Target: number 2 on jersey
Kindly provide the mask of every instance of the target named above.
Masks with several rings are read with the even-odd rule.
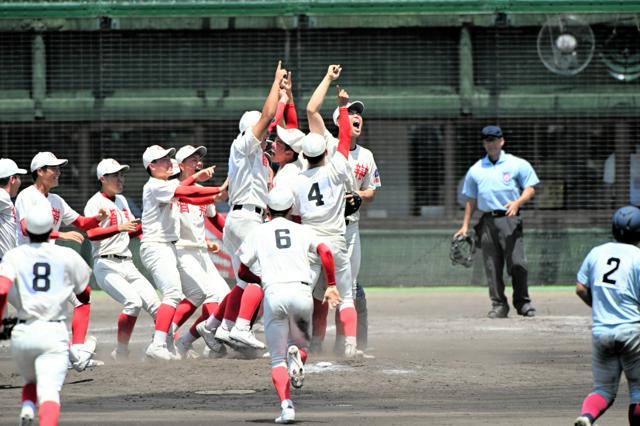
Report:
[[[612,257],[607,260],[607,264],[610,265],[615,264],[615,266],[608,272],[603,275],[602,280],[605,284],[606,283],[614,285],[616,284],[616,280],[611,279],[610,276],[615,272],[618,270],[620,263],[620,259],[618,258]]]
[[[34,277],[32,282],[32,286],[34,291],[40,291],[45,292],[50,289],[50,280],[49,278],[51,270],[49,263],[42,262],[38,262],[33,265],[33,273]]]
[[[321,192],[320,191],[319,185],[316,181],[315,183],[313,183],[308,194],[308,200],[311,201],[316,201],[315,206],[320,206],[324,205],[323,196]]]

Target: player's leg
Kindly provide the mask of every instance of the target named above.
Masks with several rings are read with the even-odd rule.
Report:
[[[613,335],[608,333],[604,334],[593,333],[592,340],[592,367],[594,384],[592,390],[583,401],[581,410],[581,414],[576,421],[578,425],[581,420],[585,425],[593,424],[595,420],[603,414],[610,405],[614,402],[616,395],[622,370],[622,366],[618,357],[613,350],[616,343]]]
[[[155,328],[153,342],[147,347],[146,354],[152,358],[164,360],[171,360],[175,358],[169,351],[166,344],[171,325],[177,306],[182,298],[179,273],[177,268],[178,264],[175,248],[172,244],[156,243],[142,243],[140,253],[143,264],[151,274],[155,284],[162,294],[162,300],[156,315]]]
[[[482,251],[482,256],[488,283],[492,308],[487,315],[491,318],[503,318],[507,317],[509,309],[508,303],[505,294],[505,286],[503,276],[504,261],[502,248],[500,244],[498,232],[494,224],[494,218],[483,216],[482,223],[479,227],[480,233],[480,244]]]
[[[322,353],[322,344],[325,338],[327,326],[327,320],[329,308],[328,304],[323,302],[324,295],[326,288],[326,282],[323,275],[321,264],[318,257],[312,257],[312,261],[310,264],[310,270],[311,274],[310,278],[313,291],[312,332],[310,352],[315,353]]]
[[[513,304],[519,314],[527,317],[531,317],[535,316],[535,309],[532,305],[528,290],[528,267],[524,250],[522,219],[518,216],[512,218],[506,217],[496,221],[496,225],[500,227],[501,231],[505,236],[505,257],[508,271],[512,278],[513,294]]]
[[[159,307],[161,303],[155,288],[137,268],[132,261],[127,261],[122,264],[123,271],[125,271],[124,275],[129,284],[140,298],[142,302],[142,308],[155,320]]]
[[[265,328],[265,334],[267,343],[271,357],[271,369],[272,381],[280,402],[281,412],[280,416],[275,419],[276,423],[286,423],[295,420],[295,413],[290,394],[290,380],[286,361],[289,330],[288,326],[289,322],[288,317],[282,301],[287,299],[286,292],[277,291],[281,285],[276,285],[272,289],[268,289],[265,298],[264,316]]]
[[[357,348],[363,351],[366,350],[368,343],[368,315],[366,295],[364,289],[358,281],[358,277],[361,264],[361,244],[359,230],[357,222],[347,227],[347,231],[345,235],[347,242],[349,254],[352,279],[353,283],[353,290],[354,300],[357,316]]]
[[[346,240],[342,237],[335,237],[327,241],[330,245],[334,259],[336,281],[336,285],[340,294],[342,301],[337,309],[336,338],[336,351],[339,352],[341,348],[345,357],[350,358],[355,357],[357,353],[356,349],[357,315],[355,308],[353,297],[353,281],[351,277],[350,262],[347,252]]]
[[[304,370],[303,366],[306,361],[310,343],[312,314],[313,306],[313,298],[309,287],[305,285],[292,285],[290,292],[290,299],[288,304],[289,320],[289,346],[287,356],[288,369],[291,383],[295,388],[301,388],[304,380]]]
[[[633,426],[640,426],[640,327],[635,325],[627,327],[629,328],[618,335],[618,340],[625,342],[621,356],[622,366],[628,383],[630,402],[628,413],[629,424]]]
[[[206,284],[207,276],[199,261],[197,249],[177,248],[179,265],[178,268],[180,275],[182,291],[184,298],[177,307],[172,326],[175,331],[182,326],[204,301],[206,297],[205,292],[203,288]]]
[[[17,367],[18,372],[24,381],[22,392],[22,400],[20,416],[21,422],[28,424],[34,421],[36,409],[37,395],[35,359],[39,352],[35,347],[37,341],[31,338],[31,334],[29,331],[29,325],[25,324],[17,324],[13,330],[11,340],[11,346],[12,356]]]

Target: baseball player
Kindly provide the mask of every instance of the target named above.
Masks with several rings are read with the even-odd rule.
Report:
[[[337,151],[327,160],[327,148],[325,139],[321,134],[311,133],[305,136],[302,141],[302,152],[309,165],[298,177],[293,188],[295,199],[293,214],[301,217],[302,223],[310,227],[332,250],[335,262],[337,285],[342,297],[337,316],[345,337],[342,350],[345,357],[351,358],[356,356],[356,333],[357,321],[353,298],[351,274],[346,242],[344,235],[346,227],[344,215],[345,201],[345,184],[350,178],[350,170],[347,159],[350,140],[350,132],[349,117],[347,108],[348,98],[346,91],[340,89],[338,98],[340,107],[339,125],[340,129]],[[320,264],[317,260],[312,265],[312,284],[319,278]],[[322,304],[322,285],[315,285],[314,295]],[[336,79],[340,72],[339,68],[334,71]]]
[[[226,219],[223,236],[223,245],[231,256],[234,270],[238,270],[239,262],[236,252],[249,232],[263,222],[263,215],[266,203],[270,171],[269,162],[265,154],[267,129],[276,112],[282,82],[287,73],[279,61],[272,86],[261,113],[256,111],[246,112],[241,118],[239,127],[240,133],[231,145],[228,171],[230,211]],[[215,338],[233,346],[238,343],[260,350],[266,346],[256,338],[251,330],[251,320],[262,300],[262,290],[258,284],[250,284],[237,277],[237,282],[224,302],[225,308],[221,320],[219,315],[210,317],[202,331],[215,331]]]
[[[178,268],[178,257],[175,245],[179,238],[180,232],[179,212],[176,202],[181,197],[189,197],[189,203],[209,204],[214,201],[213,196],[221,192],[220,187],[209,187],[191,186],[197,181],[205,181],[213,176],[213,168],[203,169],[181,183],[178,179],[168,179],[174,174],[170,156],[175,153],[175,148],[165,149],[156,144],[147,148],[143,155],[143,164],[150,176],[143,188],[143,205],[142,224],[143,236],[140,252],[142,262],[152,276],[155,284],[162,294],[162,300],[157,312],[153,340],[145,352],[148,357],[161,360],[172,360],[177,358],[167,348],[168,335],[177,306],[182,299],[181,283]]]
[[[102,220],[99,226],[86,232],[92,244],[92,252],[94,260],[93,271],[97,283],[108,295],[124,306],[117,320],[117,346],[110,355],[115,360],[123,360],[128,358],[129,352],[128,346],[133,330],[141,309],[147,311],[154,319],[160,304],[156,291],[151,284],[134,265],[131,252],[128,247],[131,238],[141,234],[141,225],[131,212],[126,198],[121,194],[124,188],[125,172],[129,170],[129,165],[122,165],[113,158],[102,159],[97,167],[96,174],[102,188],[88,200],[84,212],[86,216],[93,216],[103,209],[109,212],[108,217]]]
[[[65,323],[68,313],[68,301],[72,294],[88,305],[90,297],[90,269],[81,257],[72,249],[46,243],[54,227],[54,220],[50,212],[48,203],[35,204],[26,214],[25,225],[30,242],[19,246],[5,253],[0,268],[0,317],[8,298],[17,311],[18,321],[12,332],[12,354],[25,384],[23,388],[23,405],[20,416],[20,424],[31,424],[34,418],[36,397],[39,404],[39,424],[45,426],[57,425],[60,414],[60,391],[66,375],[69,358],[68,335]]]
[[[593,248],[586,257],[577,275],[576,293],[587,305],[592,307],[592,348],[593,352],[592,367],[594,385],[591,393],[584,399],[580,415],[575,421],[575,426],[591,426],[613,403],[616,396],[621,374],[624,371],[629,386],[630,402],[628,413],[629,425],[640,425],[640,247],[640,209],[634,206],[627,206],[616,210],[612,220],[612,231],[615,241],[606,243]]]
[[[175,328],[179,328],[197,308],[202,304],[202,314],[182,337],[176,341],[176,348],[181,357],[193,356],[192,344],[200,336],[196,328],[197,324],[210,317],[217,309],[221,301],[229,292],[229,286],[214,265],[209,253],[220,251],[217,243],[205,239],[205,220],[210,221],[218,230],[222,231],[225,223],[224,218],[216,212],[214,204],[202,205],[189,204],[184,201],[178,201],[178,206],[180,221],[180,238],[176,244],[182,290],[185,298],[178,306],[173,321]],[[202,160],[208,150],[203,146],[195,147],[187,144],[177,151],[176,156],[180,171],[179,179],[183,181],[192,176],[202,168]]]
[[[372,152],[357,143],[361,135],[364,123],[362,116],[364,105],[361,101],[352,101],[346,105],[349,115],[350,133],[349,164],[353,173],[347,187],[350,192],[356,192],[363,202],[371,202],[375,197],[377,189],[381,187],[380,175]],[[359,229],[359,223],[360,213],[357,211],[346,218],[346,230],[345,237],[348,247],[354,291],[355,305],[357,313],[357,347],[364,351],[368,343],[368,313],[365,293],[363,287],[357,282],[361,263],[361,249]],[[332,65],[325,77],[311,97],[307,106],[307,113],[309,121],[310,131],[324,135],[328,146],[337,146],[338,141],[326,128],[320,112],[321,108],[334,75]],[[339,108],[335,108],[333,115],[333,122],[338,126]],[[318,306],[320,313],[326,312],[326,306]],[[320,344],[319,336],[313,343],[317,348]],[[336,343],[340,346],[340,337]],[[324,329],[318,334],[323,335]],[[341,336],[340,329],[337,336]]]
[[[292,423],[295,419],[295,412],[290,393],[290,384],[297,388],[302,387],[304,378],[303,364],[306,360],[309,342],[313,304],[310,283],[310,270],[309,257],[316,254],[320,257],[328,285],[324,298],[333,308],[340,303],[340,296],[335,286],[335,277],[331,250],[312,230],[287,219],[294,201],[293,193],[286,185],[272,190],[268,197],[268,207],[272,220],[257,227],[249,234],[239,250],[241,264],[238,274],[247,281],[261,283],[264,289],[264,310],[265,334],[272,362],[272,380],[280,400],[281,414],[275,419],[275,423]],[[256,264],[260,264],[261,278],[254,275],[249,268]]]
[[[28,171],[19,168],[13,160],[3,157],[0,161],[0,261],[5,252],[17,246],[18,231],[16,211],[13,202],[10,200],[15,197],[21,184],[21,179],[20,175],[25,175]]]
[[[69,162],[65,159],[58,159],[52,152],[39,152],[33,158],[30,165],[31,172],[34,183],[20,192],[17,197],[15,204],[18,222],[21,227],[21,232],[18,232],[18,245],[26,242],[25,218],[28,211],[37,206],[41,208],[46,205],[53,218],[53,230],[49,235],[50,243],[54,244],[56,239],[72,241],[82,244],[84,237],[77,231],[59,232],[61,224],[70,225],[85,231],[95,228],[108,214],[106,210],[102,209],[97,212],[95,216],[89,217],[81,216],[69,206],[63,198],[49,191],[59,185],[60,168]],[[87,366],[88,359],[77,359],[76,356],[86,354],[93,351],[86,351],[84,345],[88,344],[95,349],[95,338],[91,337],[91,343],[86,339],[90,307],[89,303],[83,303],[71,294],[70,303],[75,304],[72,319],[72,347],[70,353],[73,367],[81,371]]]

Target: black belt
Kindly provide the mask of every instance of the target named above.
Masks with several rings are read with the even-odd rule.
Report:
[[[348,226],[350,223],[351,222],[347,219],[345,219],[345,224]]]
[[[123,260],[127,260],[131,259],[130,257],[117,255],[113,254],[108,254],[110,255],[100,255],[100,258],[113,259]]]
[[[263,209],[259,207],[255,206],[254,209],[254,211],[258,214],[262,215],[263,213]],[[241,205],[234,205],[232,208],[232,210],[239,210],[243,208],[245,206]]]
[[[305,282],[301,282],[301,284],[308,286],[310,286],[310,283]]]
[[[487,212],[486,211],[485,215],[493,217],[502,217],[506,216],[507,211],[503,210],[495,210]],[[520,214],[519,210],[516,214],[518,217]]]
[[[16,322],[19,324],[23,324],[26,323],[31,320],[20,319]],[[45,320],[48,322],[63,322],[63,320]],[[32,320],[36,320],[38,319],[34,319]]]

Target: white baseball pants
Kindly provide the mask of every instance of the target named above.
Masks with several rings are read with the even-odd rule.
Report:
[[[145,267],[152,275],[156,288],[161,292],[163,297],[161,302],[175,308],[183,298],[182,295],[180,277],[178,270],[178,258],[175,246],[173,243],[143,242],[140,249],[140,254],[142,262]]]
[[[353,295],[356,295],[356,285],[361,263],[361,246],[358,221],[348,224],[347,224],[345,235],[348,251],[348,255],[350,259],[351,273],[353,283],[352,288]]]
[[[195,306],[199,306],[204,303],[219,303],[230,290],[228,285],[215,267],[208,252],[205,248],[177,247],[177,251],[179,264],[179,270],[182,287],[182,291],[186,298]]]
[[[340,294],[342,301],[339,308],[354,307],[353,294],[353,281],[351,277],[350,261],[345,238],[341,235],[335,236],[318,236],[323,243],[329,246],[333,255],[336,279],[336,285]],[[311,256],[311,282],[314,286],[313,293],[313,297],[319,300],[323,299],[326,288],[326,281],[319,256]]]
[[[236,254],[242,243],[251,231],[258,226],[263,223],[262,216],[254,211],[250,211],[243,209],[238,210],[233,210],[228,213],[225,223],[223,235],[223,244],[225,249],[231,258],[234,275],[236,275],[240,266],[240,262],[239,258]],[[236,276],[237,285],[243,289],[246,287],[247,283]],[[259,271],[254,267],[252,270],[259,275]]]

